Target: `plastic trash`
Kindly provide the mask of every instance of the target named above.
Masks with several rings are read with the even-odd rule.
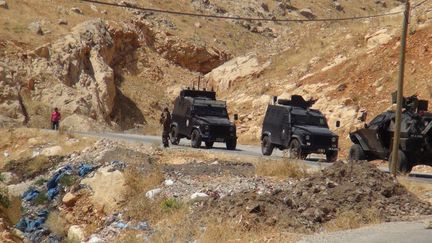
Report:
[[[129,228],[131,228],[137,230],[148,230],[149,228],[149,226],[147,222],[143,221],[141,222],[137,222],[139,223],[135,226]]]
[[[49,191],[49,189],[57,187],[59,180],[66,174],[70,174],[72,170],[71,166],[68,165],[66,166],[54,173],[54,174],[51,178],[47,183],[47,188]]]
[[[57,187],[53,188],[52,188],[47,191],[47,196],[49,200],[53,200],[59,193],[59,188]]]
[[[83,164],[79,166],[78,170],[78,174],[80,177],[84,177],[95,169],[96,168],[92,165],[88,164]]]
[[[22,199],[25,201],[31,201],[36,198],[39,194],[40,192],[34,188],[30,188],[23,194]]]
[[[19,222],[16,224],[16,228],[26,233],[31,232],[33,232],[39,229],[42,229],[42,225],[44,224],[48,217],[48,213],[49,214],[47,210],[43,210],[39,212],[38,211],[37,217],[33,218],[33,219],[26,217],[21,218]]]
[[[122,229],[126,229],[128,226],[128,224],[121,221],[117,221],[119,222],[115,222],[111,225],[115,228]]]

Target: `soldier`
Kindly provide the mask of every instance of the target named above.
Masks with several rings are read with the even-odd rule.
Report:
[[[160,122],[163,126],[162,139],[163,144],[165,148],[169,147],[169,136],[171,121],[171,116],[169,111],[166,107],[161,115]]]

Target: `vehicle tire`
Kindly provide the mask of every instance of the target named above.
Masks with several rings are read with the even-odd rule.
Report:
[[[338,155],[338,151],[328,151],[326,154],[326,160],[328,163],[332,163],[337,161]]]
[[[194,148],[199,148],[201,147],[202,139],[201,135],[199,131],[195,129],[195,130],[192,131],[191,138],[191,146]]]
[[[226,142],[226,146],[227,150],[236,150],[237,140],[238,139],[233,138],[235,139],[228,139]]]
[[[177,129],[176,127],[172,127],[170,131],[170,141],[172,145],[178,145],[180,141],[180,137],[179,139]]]
[[[355,161],[366,160],[366,157],[364,151],[360,145],[358,144],[353,144],[350,149],[349,154],[348,160],[351,162]]]
[[[205,146],[207,149],[211,149],[213,147],[214,143],[215,142],[205,142]]]
[[[273,152],[274,146],[271,142],[269,137],[268,136],[264,136],[261,143],[262,154],[265,156],[270,156],[272,153]]]
[[[413,166],[411,164],[408,159],[406,155],[403,151],[399,150],[398,151],[398,160],[396,166],[396,173],[407,174],[409,174],[411,171]],[[393,173],[392,166],[392,157],[393,153],[391,153],[389,157],[389,169],[390,173]]]
[[[288,158],[291,159],[299,159],[303,160],[306,159],[307,155],[307,154],[302,151],[301,145],[299,141],[297,139],[293,139],[290,144],[288,150],[289,154]]]

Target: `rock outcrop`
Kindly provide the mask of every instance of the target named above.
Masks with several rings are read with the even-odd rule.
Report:
[[[130,30],[127,26],[113,25],[101,20],[92,20],[76,26],[70,34],[50,45],[38,48],[32,52],[34,56],[28,55],[28,58],[33,58],[33,74],[36,80],[33,85],[32,98],[53,106],[61,107],[62,113],[83,115],[98,121],[109,121],[109,116],[113,110],[116,94],[115,77],[116,69],[138,48],[138,34],[134,31]],[[53,74],[49,78],[52,82],[41,82],[39,77],[48,75]]]
[[[251,52],[249,55],[238,57],[231,60],[218,67],[205,76],[209,85],[220,91],[226,91],[232,86],[236,83],[248,78],[253,78],[259,76],[265,68],[269,66],[269,62],[264,63],[260,63],[256,54]]]

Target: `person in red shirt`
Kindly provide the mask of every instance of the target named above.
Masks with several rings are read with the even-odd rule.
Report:
[[[58,108],[54,108],[54,110],[51,115],[51,121],[52,129],[54,130],[58,130],[59,128],[59,121],[60,123],[61,116],[60,111],[59,113]]]

